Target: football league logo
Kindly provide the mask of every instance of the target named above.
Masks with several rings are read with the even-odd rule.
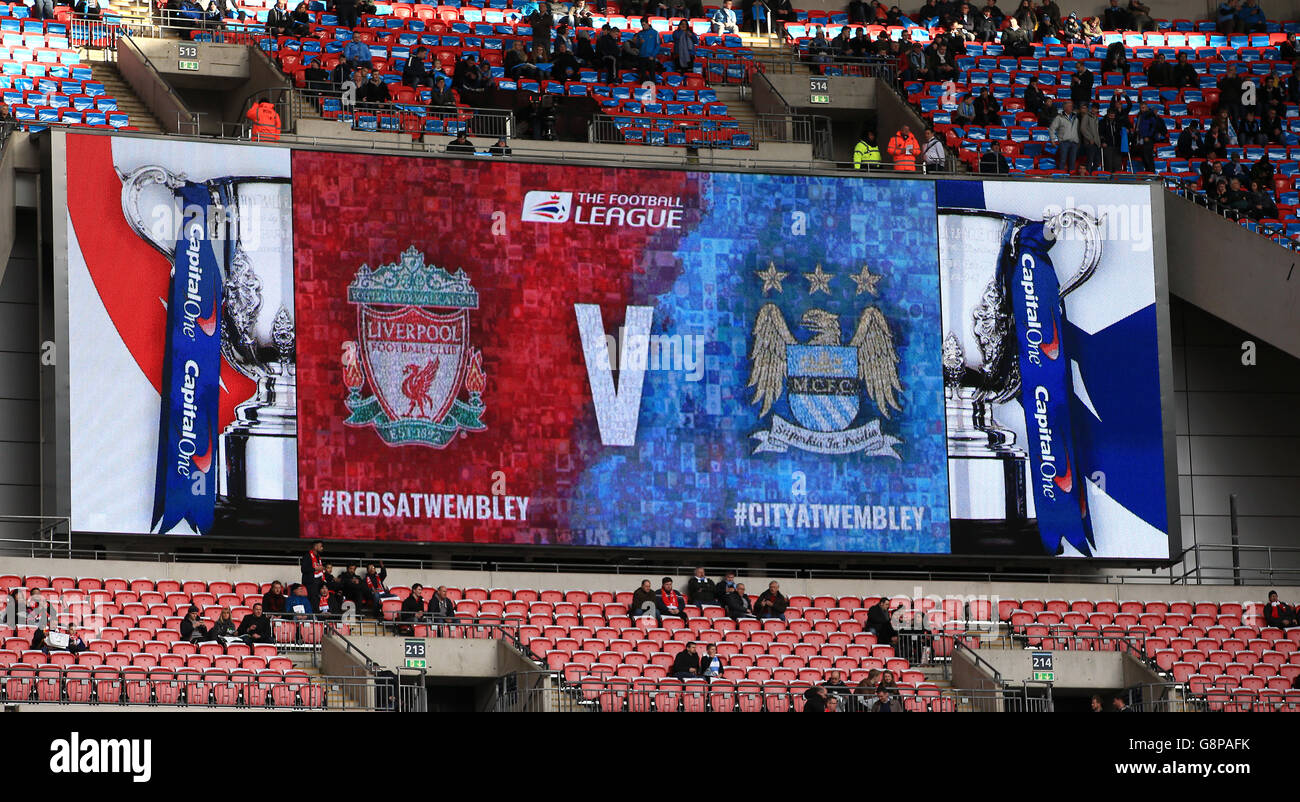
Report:
[[[794,336],[779,305],[769,300],[760,308],[753,328],[748,387],[755,388],[751,404],[760,405],[760,419],[770,415],[770,427],[750,435],[759,442],[753,452],[785,452],[791,447],[814,453],[829,454],[863,453],[867,456],[901,457],[892,447],[902,441],[882,431],[880,419],[853,428],[866,398],[888,419],[902,408],[899,396],[902,390],[897,368],[899,360],[888,321],[878,306],[866,306],[858,315],[847,344],[844,340],[845,320],[819,307],[808,308],[797,323],[811,334],[801,342]],[[831,297],[833,279],[838,278],[818,265],[814,271],[802,274],[809,283],[809,299],[821,292]],[[771,265],[755,274],[763,281],[763,295],[773,290],[780,294],[788,274]],[[847,276],[858,286],[854,297],[866,292],[877,296],[876,285],[882,276],[872,275],[865,265],[859,274]],[[783,395],[794,423],[774,411]]]
[[[526,194],[523,205],[521,219],[524,222],[563,223],[569,220],[572,204],[572,192],[530,191]]]
[[[454,275],[433,265],[426,265],[423,254],[411,247],[401,254],[401,262],[372,269],[363,264],[348,290],[348,300],[358,307],[358,340],[344,342],[342,353],[343,381],[349,392],[345,403],[350,414],[345,423],[354,426],[372,426],[384,441],[393,445],[417,444],[442,449],[460,432],[484,431],[482,394],[487,384],[480,352],[469,344],[469,311],[478,308],[478,295],[462,269]],[[362,388],[368,385],[372,395],[362,398]]]

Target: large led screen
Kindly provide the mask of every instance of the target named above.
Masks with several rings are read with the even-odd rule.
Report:
[[[67,135],[70,507],[76,531],[476,543],[917,554],[1166,557],[1168,538],[1151,212],[1147,189],[1108,195],[1104,209],[1088,186],[664,171],[332,153]],[[1114,224],[1116,203],[1132,218],[1121,233]]]

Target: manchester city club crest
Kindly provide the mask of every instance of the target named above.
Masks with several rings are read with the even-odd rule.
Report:
[[[760,308],[753,328],[748,387],[755,389],[750,403],[760,406],[760,418],[770,418],[769,426],[750,435],[759,442],[752,453],[769,452],[785,453],[790,447],[818,454],[849,454],[901,458],[893,447],[902,441],[884,431],[879,418],[854,426],[869,402],[888,421],[892,411],[902,411],[898,369],[899,359],[890,326],[881,308],[873,305],[864,307],[852,322],[817,306],[805,309],[796,325],[810,333],[802,342],[794,336],[779,305],[769,301]],[[818,264],[814,271],[804,273],[810,303],[819,292],[831,296],[834,275]],[[856,286],[855,298],[865,293],[876,297],[880,275],[872,275],[866,266],[848,277]],[[779,295],[789,274],[771,265],[755,274],[763,281],[763,295],[773,290]],[[792,422],[777,411],[783,396]]]
[[[484,431],[482,394],[486,385],[481,353],[470,345],[470,311],[478,308],[478,296],[463,269],[453,274],[433,265],[426,265],[424,255],[412,247],[402,253],[400,263],[371,268],[363,264],[348,288],[348,301],[358,307],[358,340],[343,342],[342,359],[344,383],[347,387],[348,426],[371,426],[384,441],[393,445],[422,445],[438,448],[446,446],[459,432]],[[372,394],[363,398],[362,387],[368,387]]]

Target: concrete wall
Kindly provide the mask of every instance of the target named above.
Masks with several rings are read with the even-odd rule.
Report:
[[[471,680],[494,679],[505,674],[518,671],[537,671],[536,666],[513,647],[497,639],[431,638],[416,638],[380,636],[349,636],[347,640],[377,664],[391,670],[405,666],[404,644],[408,640],[423,640],[426,646],[426,676],[431,680]],[[332,643],[329,655],[323,654],[324,673],[334,676],[336,667],[345,675],[351,675],[353,666],[363,665],[352,655],[348,655],[339,641],[328,639]]]
[[[16,219],[23,233],[15,238],[0,285],[0,516],[39,516],[41,511],[41,440],[39,296],[39,277],[35,230],[37,219],[33,212],[25,210],[16,213]],[[0,522],[0,539],[30,537],[36,527],[34,523]],[[8,214],[15,214],[12,202]]]
[[[135,40],[128,38],[119,39],[117,51],[117,64],[119,71],[134,93],[151,112],[165,131],[171,133],[192,133],[191,123],[194,118],[188,106],[151,64],[152,59],[147,57]]]
[[[1131,656],[1117,652],[1091,651],[1053,651],[1054,687],[1064,689],[1096,690],[1121,688],[1139,684],[1160,682],[1159,678]],[[1031,658],[1033,650],[1006,649],[981,649],[979,655],[1001,674],[1004,681],[1014,683],[1031,681],[1033,677]],[[955,682],[956,687],[968,687]]]
[[[1300,453],[1300,360],[1188,303],[1177,301],[1171,306],[1178,467],[1183,544],[1230,544],[1229,495],[1237,495],[1240,541],[1243,545],[1300,547],[1300,469],[1295,456]],[[1266,568],[1270,554],[1246,550],[1240,558],[1244,567]],[[1300,570],[1300,553],[1273,553],[1273,566]],[[1231,565],[1231,554],[1202,555],[1202,563],[1224,569]],[[1258,349],[1255,365],[1242,365],[1243,342],[1254,342]],[[1233,260],[1232,269],[1250,269],[1240,260]],[[1295,306],[1290,312],[1293,327],[1299,328]],[[1171,274],[1179,268],[1171,253]],[[1228,578],[1226,570],[1216,572],[1217,577]]]

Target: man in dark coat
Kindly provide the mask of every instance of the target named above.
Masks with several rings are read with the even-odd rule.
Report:
[[[692,578],[688,581],[686,589],[686,597],[691,604],[701,605],[718,603],[715,583],[707,577],[703,567],[697,567]]]
[[[423,585],[416,583],[410,587],[410,593],[401,605],[401,619],[404,625],[397,627],[400,634],[413,635],[414,631],[413,624],[423,621],[426,611],[426,607],[422,594]]]
[[[779,590],[779,582],[771,581],[767,590],[758,597],[756,605],[756,615],[760,618],[785,620],[785,612],[788,607],[788,599]]]
[[[661,588],[655,595],[656,610],[660,619],[664,616],[676,616],[685,617],[685,600],[681,593],[673,589],[673,582],[671,578],[664,577],[661,584]]]
[[[877,643],[885,645],[895,644],[897,640],[897,633],[892,625],[891,614],[887,607],[887,599],[881,598],[876,605],[870,608],[868,612],[866,628],[877,636]]]
[[[735,620],[755,617],[752,609],[752,605],[745,591],[743,583],[732,586],[721,600],[728,616]]]
[[[313,598],[318,595],[319,585],[324,579],[324,566],[321,556],[323,552],[323,541],[318,540],[313,543],[309,552],[300,559],[301,584],[308,588],[308,596]]]
[[[678,679],[689,679],[702,677],[702,663],[700,655],[696,651],[696,643],[688,642],[683,650],[675,657],[670,670],[670,675]]]

